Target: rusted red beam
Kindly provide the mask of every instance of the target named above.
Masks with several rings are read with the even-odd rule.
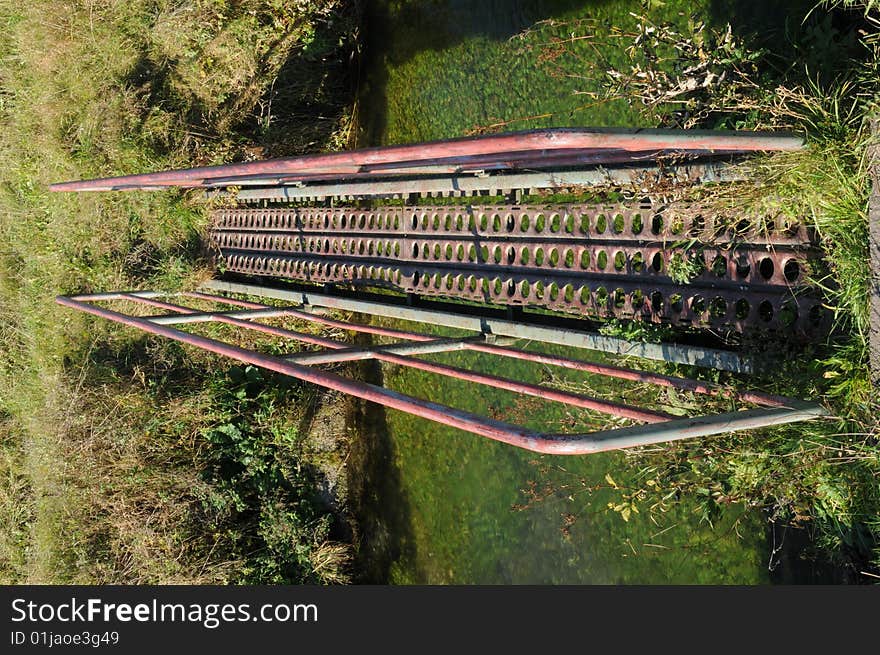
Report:
[[[372,385],[347,379],[335,374],[305,366],[155,323],[149,318],[136,317],[97,307],[83,299],[102,300],[128,299],[140,302],[154,298],[160,294],[153,292],[123,293],[92,294],[73,298],[60,296],[55,300],[60,304],[151,333],[185,343],[244,362],[393,408],[534,452],[563,455],[587,454],[725,432],[811,419],[826,414],[822,407],[794,401],[791,408],[765,408],[712,416],[661,421],[645,426],[637,426],[587,434],[564,435],[544,434]],[[243,327],[270,329],[281,335],[298,334],[269,326],[242,321]],[[163,302],[170,309],[182,315],[190,315],[196,310]],[[199,317],[207,316],[211,320],[228,317],[237,323],[241,320],[219,314],[205,314],[198,312]],[[326,346],[333,348],[347,345],[329,341]]]
[[[354,381],[330,372],[295,364],[274,356],[266,355],[166,326],[154,324],[147,320],[102,308],[64,296],[58,296],[55,301],[61,305],[190,345],[246,363],[270,370],[360,398],[416,415],[513,445],[539,452],[553,452],[559,439],[549,439],[538,432],[428,401],[412,397],[375,385]]]
[[[675,417],[667,413],[641,409],[623,404],[557,390],[551,388],[412,358],[377,351],[373,356],[378,360],[466,381],[592,410],[625,418],[652,423],[668,420]],[[321,337],[241,319],[228,317],[221,313],[213,316],[214,321],[325,347],[332,349],[348,348],[349,344]],[[290,310],[286,314],[306,320],[329,324],[346,329],[369,328]],[[193,309],[170,303],[166,303],[127,294],[128,299],[152,305],[160,305],[169,310],[183,314],[193,313]],[[434,340],[426,335],[389,329],[383,336],[397,336],[415,341]],[[205,299],[211,298],[206,294],[200,294]],[[219,302],[225,301],[216,296]],[[257,303],[246,303],[252,306]],[[240,304],[246,301],[236,301]]]
[[[772,407],[787,407],[791,405],[791,399],[755,391],[741,391],[729,389],[702,381],[665,375],[615,366],[535,353],[507,347],[475,342],[470,342],[463,345],[464,349],[537,363],[550,365],[632,381],[664,386],[706,395],[718,395],[727,394],[741,401]]]
[[[110,190],[121,188],[154,188],[166,186],[202,187],[207,179],[261,176],[282,176],[320,174],[336,171],[365,172],[406,161],[408,167],[429,165],[434,161],[456,160],[466,164],[468,158],[477,158],[484,163],[494,157],[503,158],[505,153],[532,152],[536,158],[550,156],[559,151],[594,151],[599,150],[636,152],[669,151],[749,152],[754,151],[795,150],[803,146],[802,140],[792,135],[750,132],[616,129],[604,128],[554,128],[496,135],[461,138],[407,145],[372,148],[339,153],[323,154],[207,167],[203,167],[53,184],[49,189],[56,191]]]
[[[469,341],[462,344],[463,349],[591,373],[632,381],[658,385],[706,395],[729,395],[737,400],[772,407],[792,407],[792,398],[748,390],[741,391],[702,381],[609,365],[526,351],[506,346]],[[316,316],[307,312],[285,309],[287,315],[305,320],[318,322],[336,328],[416,341],[427,341],[437,338],[410,331],[379,328]],[[183,294],[211,301],[256,309],[269,309],[270,306],[248,301],[229,299],[224,296],[196,292]],[[185,308],[165,303],[175,311]]]
[[[433,158],[402,161],[393,161],[381,164],[358,166],[316,166],[286,174],[268,173],[253,175],[236,175],[202,178],[199,185],[233,185],[243,182],[265,185],[306,181],[324,181],[343,178],[348,180],[392,176],[428,174],[434,175],[464,173],[471,171],[488,171],[525,168],[559,168],[597,164],[616,164],[632,162],[641,162],[652,159],[664,151],[637,151],[590,149],[583,150],[561,149],[532,151],[500,152],[481,155]],[[707,151],[687,151],[694,155],[718,154]],[[726,153],[731,151],[716,151]]]
[[[294,184],[298,182],[325,182],[337,180],[356,181],[405,176],[466,175],[470,173],[487,171],[544,170],[550,169],[557,170],[601,164],[605,166],[651,162],[669,150],[634,151],[593,149],[580,151],[567,149],[558,151],[533,151],[529,153],[495,153],[488,155],[458,157],[389,163],[375,166],[322,168],[311,169],[290,174],[280,174],[240,175],[202,178],[198,183],[186,186],[211,187],[234,186],[269,186]],[[740,150],[697,151],[686,150],[686,154],[691,158],[709,155],[732,155],[747,152]],[[181,186],[172,181],[156,186]],[[119,191],[129,187],[114,187]]]
[[[174,304],[161,301],[155,299],[131,294],[119,294],[120,299],[128,300],[158,308],[186,314],[192,313],[196,313],[196,310],[184,307]]]
[[[256,329],[267,334],[292,339],[313,345],[336,349],[347,346],[336,341],[318,336],[289,330],[228,316],[222,313],[211,313],[210,321],[246,328]],[[181,314],[191,314],[200,313],[196,309],[131,294],[120,294],[120,298],[164,309]],[[185,292],[179,295],[208,300],[251,309],[273,309],[269,306],[256,303],[225,298],[194,292]]]
[[[236,299],[210,294],[206,294],[202,292],[192,291],[188,292],[182,292],[178,295],[197,299],[201,299],[249,309],[272,309],[269,305]]]
[[[611,415],[649,423],[657,423],[676,418],[668,413],[638,408],[615,402],[598,399],[581,394],[575,394],[546,387],[508,379],[464,369],[430,362],[409,357],[376,352],[374,358],[381,361],[441,375],[460,380],[484,385],[551,401],[562,403]]]
[[[329,318],[306,312],[284,307],[284,313],[291,317],[322,324],[331,327],[388,337],[416,341],[431,341],[437,337],[407,331],[368,325],[362,325]],[[268,305],[198,292],[184,292],[180,295],[251,309],[276,309]],[[187,308],[177,305],[165,303],[165,308],[178,312]]]
[[[282,338],[292,339],[312,345],[316,345],[332,349],[337,349],[347,347],[347,344],[342,344],[336,341],[315,335],[308,334],[267,325],[247,320],[225,316],[218,314],[213,317],[212,320],[218,322],[242,328],[251,329]]]

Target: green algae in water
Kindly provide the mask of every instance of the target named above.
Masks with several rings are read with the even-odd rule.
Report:
[[[392,144],[460,136],[490,125],[508,122],[506,130],[558,126],[645,126],[637,111],[625,101],[603,102],[589,95],[602,91],[598,82],[609,67],[625,65],[623,50],[608,50],[592,39],[580,39],[559,48],[552,43],[570,38],[572,28],[562,23],[567,20],[588,20],[597,40],[621,26],[633,26],[631,11],[638,11],[638,2],[535,2],[502,0],[493,2],[374,2],[367,15],[368,57],[362,96],[361,118],[365,143]],[[676,17],[679,3],[670,2],[656,15],[660,19]],[[533,33],[523,35],[536,21],[553,18],[558,24],[545,24]]]
[[[620,493],[608,487],[606,475],[625,488],[637,478],[637,460],[619,452],[580,457],[541,456],[388,409],[370,429],[383,430],[394,488],[385,487],[378,501],[391,518],[377,531],[388,544],[386,581],[393,583],[761,583],[769,581],[762,515],[733,506],[711,525],[694,512],[698,504],[685,497],[664,513],[629,512],[627,522],[607,505],[619,501]],[[492,123],[538,116],[509,124],[505,130],[557,126],[640,126],[640,117],[626,102],[596,103],[574,91],[599,91],[598,85],[580,79],[549,76],[546,62],[537,61],[542,50],[516,36],[539,20],[591,19],[601,31],[634,24],[629,12],[640,10],[637,2],[423,1],[373,2],[368,9],[368,41],[361,96],[362,145],[392,144],[459,136]],[[595,419],[557,405],[394,366],[384,366],[381,373],[388,387],[453,406],[546,430],[596,429]],[[463,353],[450,353],[432,358],[453,365],[470,365],[496,375],[540,383],[549,374],[543,368],[514,360],[486,359]],[[623,63],[623,52],[597,53],[589,40],[582,40],[554,63],[558,69]],[[657,20],[708,9],[709,2],[669,2],[660,7]],[[541,40],[568,37],[564,26],[542,28]],[[568,380],[600,386],[604,382],[566,374]],[[529,490],[547,497],[528,506]],[[547,352],[584,357],[564,349],[547,348]],[[425,325],[405,326],[423,332]],[[602,487],[586,494],[584,487]]]
[[[504,583],[600,584],[677,583],[755,584],[770,581],[766,570],[761,516],[734,506],[710,525],[694,512],[699,506],[684,499],[663,512],[649,512],[646,504],[625,521],[607,505],[619,502],[621,494],[606,482],[609,475],[620,488],[638,483],[638,460],[616,452],[583,457],[541,456],[388,409],[382,427],[391,445],[391,458],[399,488],[383,500],[405,515],[405,548],[399,549],[388,570],[387,581],[395,584]],[[536,399],[466,383],[450,382],[437,375],[396,366],[382,367],[386,386],[456,407],[550,431],[571,432],[594,430],[609,423],[593,415]],[[535,383],[548,383],[548,370],[525,362],[463,352],[431,355],[435,361]],[[638,404],[661,400],[663,392],[645,384],[641,386],[568,370],[564,379],[576,390],[599,395],[629,389],[627,399]],[[542,345],[531,349],[563,356],[611,361],[610,357],[567,348]],[[437,327],[430,332],[445,336],[463,336],[459,333]],[[401,328],[428,331],[424,325],[396,323]],[[546,498],[529,504],[531,491]]]

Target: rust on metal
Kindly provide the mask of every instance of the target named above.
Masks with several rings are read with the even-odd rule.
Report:
[[[721,154],[800,149],[804,144],[799,137],[786,134],[748,132],[656,130],[598,128],[553,128],[495,135],[461,138],[430,142],[279,159],[60,183],[50,186],[52,191],[85,191],[127,189],[155,189],[167,186],[188,187],[222,187],[261,178],[267,186],[311,179],[329,179],[362,175],[377,176],[398,173],[424,173],[438,166],[449,171],[492,168],[513,169],[541,167],[557,167],[563,164],[638,161],[664,154],[688,152]]]
[[[804,281],[815,257],[815,236],[802,224],[754,226],[745,220],[718,216],[684,203],[659,206],[648,203],[624,203],[614,205],[377,207],[372,209],[315,207],[215,210],[210,237],[225,271],[315,283],[386,287],[418,295],[455,297],[483,303],[542,307],[583,316],[607,316],[741,331],[752,325],[804,335],[820,334],[828,329],[831,318],[814,291]],[[674,278],[670,269],[686,260],[696,274],[685,284]]]
[[[543,386],[520,382],[500,377],[401,356],[381,350],[377,350],[372,354],[375,359],[428,372],[440,374],[459,380],[481,384],[525,395],[540,397],[574,406],[647,422],[655,422],[671,419],[671,414],[631,407],[623,404],[557,390]],[[331,349],[347,348],[348,344],[315,335],[295,331],[228,316],[223,313],[213,313],[210,320]],[[430,336],[406,331],[359,325],[312,315],[293,309],[286,309],[284,315],[333,327],[370,333],[382,336],[430,342],[435,339]],[[185,315],[192,314],[196,310],[176,304],[158,301],[121,293],[119,298],[156,306]],[[254,303],[231,300],[198,292],[188,292],[188,296],[258,309],[272,309],[267,306]]]
[[[681,419],[659,412],[593,398],[417,359],[417,355],[460,348],[515,357],[627,379],[675,387],[703,394],[721,394],[724,388],[703,382],[572,360],[486,344],[479,336],[452,340],[401,330],[394,331],[394,335],[411,343],[369,348],[351,348],[349,344],[257,322],[256,318],[284,315],[294,316],[300,320],[330,321],[353,331],[369,331],[369,326],[317,316],[303,310],[276,307],[204,293],[178,294],[245,309],[234,312],[201,312],[189,307],[160,300],[157,292],[120,292],[56,298],[59,304],[318,385],[535,452],[565,455],[585,454],[810,419],[826,413],[820,406],[758,392],[732,393],[732,397],[764,407],[711,416]],[[221,322],[327,348],[334,356],[329,361],[345,361],[369,357],[458,379],[538,396],[550,400],[648,423],[643,425],[585,434],[546,434],[348,378],[314,367],[322,361],[322,353],[307,353],[301,362],[312,362],[311,366],[295,361],[303,355],[283,358],[264,354],[174,328],[167,324],[189,322],[194,318]],[[160,306],[174,314],[157,317],[137,317],[97,306],[93,303],[111,300],[126,300],[151,306]]]
[[[745,220],[715,215],[694,205],[634,202],[608,205],[528,206],[516,205],[239,209],[215,211],[210,237],[222,268],[229,272],[304,282],[309,290],[338,285],[395,290],[401,303],[423,295],[494,305],[532,307],[583,316],[634,318],[667,324],[739,331],[758,326],[801,336],[826,331],[830,319],[807,279],[815,258],[814,237],[804,226],[766,223],[758,236]],[[557,316],[552,328],[472,315],[303,292],[293,306],[280,307],[201,292],[169,294],[233,308],[203,311],[165,300],[157,291],[131,291],[57,298],[60,304],[241,361],[534,452],[557,454],[584,454],[809,419],[825,414],[821,406],[783,397],[621,366],[577,360],[513,347],[498,335],[604,350],[741,371],[752,369],[744,357],[699,346],[638,344],[558,327],[566,322]],[[655,188],[674,179],[695,183],[730,179],[738,174],[731,164],[752,152],[802,149],[802,139],[788,134],[706,131],[555,128],[54,184],[53,191],[201,188],[247,202],[372,197],[506,195],[516,203],[525,191],[616,183]],[[320,366],[369,359],[606,414],[636,425],[588,434],[548,434],[349,378]],[[661,411],[440,363],[421,357],[458,350],[508,358],[642,384],[657,385],[758,406],[714,416],[677,418]],[[210,321],[320,348],[284,356],[268,355],[172,327]],[[365,308],[387,316],[443,319],[441,324],[478,333],[456,339],[326,317],[318,307]],[[263,323],[261,319],[287,319],[390,339],[394,343],[364,347],[333,338]],[[171,313],[136,317],[97,305],[107,300],[132,302]],[[290,299],[291,291],[260,288],[258,295]],[[227,291],[248,287],[226,281],[212,286]]]
[[[601,165],[588,168],[513,172],[507,171],[476,173],[459,173],[443,176],[433,175],[403,176],[391,179],[386,178],[302,183],[268,186],[261,182],[239,182],[240,188],[231,191],[223,189],[205,191],[209,198],[234,198],[238,203],[252,204],[262,202],[313,202],[334,199],[343,201],[368,198],[453,197],[466,197],[482,195],[510,196],[518,192],[527,194],[544,190],[577,192],[592,187],[656,188],[672,185],[686,185],[743,180],[742,172],[726,160],[694,160],[689,157],[672,162],[649,161],[615,166]]]
[[[487,307],[474,307],[463,313],[460,306],[440,303],[430,300],[411,305],[406,298],[388,295],[360,294],[355,298],[312,287],[289,288],[264,284],[258,286],[229,280],[213,279],[205,282],[199,287],[214,292],[269,298],[296,305],[311,312],[342,311],[487,334],[496,340],[525,340],[636,358],[709,368],[741,374],[754,374],[761,364],[752,355],[699,345],[664,342],[633,341],[592,331],[577,321],[562,321],[555,317],[552,325],[536,322],[537,315],[523,314],[511,321],[498,315],[499,310]],[[205,320],[205,314],[195,314],[175,321]],[[270,310],[248,310],[262,313]]]

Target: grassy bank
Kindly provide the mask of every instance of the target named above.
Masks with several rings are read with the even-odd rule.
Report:
[[[260,382],[253,373],[149,340],[137,340],[53,304],[55,294],[114,288],[188,289],[207,274],[198,249],[206,219],[196,199],[178,193],[50,195],[46,185],[55,181],[327,149],[346,143],[350,117],[349,59],[358,18],[357,3],[333,0],[270,3],[246,1],[16,2],[0,2],[0,160],[3,170],[0,192],[0,510],[4,522],[0,574],[5,582],[319,582],[345,579],[345,549],[335,543],[328,507],[314,496],[320,467],[308,444],[305,391],[271,379]]]

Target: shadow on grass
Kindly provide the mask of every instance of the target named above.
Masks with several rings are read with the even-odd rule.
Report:
[[[325,149],[339,127],[340,121],[352,103],[356,84],[356,36],[361,13],[359,0],[347,0],[335,9],[332,19],[316,20],[312,34],[291,36],[296,42],[279,69],[270,63],[287,41],[280,41],[256,62],[257,71],[248,83],[260,90],[252,95],[251,90],[232,93],[215,107],[181,82],[178,69],[187,62],[158,60],[152,52],[142,52],[122,83],[122,87],[135,89],[142,107],[168,114],[175,128],[156,131],[144,128],[138,138],[157,155],[169,156],[184,148],[194,157],[217,151],[227,158],[274,158]],[[145,124],[149,121],[149,111],[141,117]],[[210,60],[204,64],[210,68]]]
[[[818,548],[811,530],[793,527],[771,521],[766,526],[766,537],[770,552],[768,564],[771,582],[775,584],[864,584],[869,581],[860,574],[855,562],[868,562],[870,554],[855,545],[871,538],[858,526],[849,529],[849,534],[845,541],[853,540],[853,547],[845,547],[838,554],[845,562],[837,564],[828,560],[828,553]]]
[[[307,53],[295,50],[283,65],[277,76],[261,99],[256,109],[240,127],[240,131],[260,149],[260,157],[272,158],[296,155],[325,149],[334,136],[346,111],[351,105],[356,93],[357,77],[356,45],[354,39],[359,11],[357,4],[350,2],[344,20],[347,27],[342,27],[337,23],[319,23],[314,40]]]
[[[316,567],[312,558],[326,540],[350,540],[352,534],[326,491],[326,477],[318,466],[302,455],[298,428],[309,416],[286,418],[284,406],[298,409],[307,390],[298,380],[240,364],[193,362],[178,344],[146,337],[114,346],[103,343],[83,354],[90,372],[87,378],[89,386],[109,386],[142,396],[123,431],[132,444],[129,454],[138,471],[155,471],[143,483],[157,485],[158,493],[188,506],[188,520],[178,526],[175,537],[213,546],[203,559],[213,564],[240,563],[229,582],[255,584],[315,584],[323,581],[323,572]],[[177,470],[185,474],[193,469],[200,483],[187,490],[166,488],[163,481]],[[95,530],[91,552],[102,552],[108,561],[118,556],[106,530]],[[109,473],[118,478],[118,469]]]
[[[829,84],[839,75],[847,70],[853,59],[864,55],[864,49],[859,43],[857,30],[869,27],[861,11],[853,10],[815,8],[819,0],[786,0],[771,2],[755,2],[751,0],[711,0],[709,7],[709,23],[720,30],[729,23],[734,34],[744,43],[754,49],[765,49],[769,55],[768,62],[778,70],[768,71],[769,77],[786,76],[790,81],[807,80],[817,81],[823,85]]]
[[[389,438],[384,407],[351,397],[348,407],[346,422],[351,433],[350,445],[351,453],[348,469],[350,493],[359,531],[359,547],[356,562],[357,582],[371,584],[387,584],[392,566],[398,560],[414,561],[414,539],[412,535],[409,503],[402,489],[400,474],[395,461],[394,445]],[[356,364],[358,379],[376,385],[383,385],[382,369],[378,362],[368,360]],[[364,346],[371,341],[368,337],[358,339]]]

